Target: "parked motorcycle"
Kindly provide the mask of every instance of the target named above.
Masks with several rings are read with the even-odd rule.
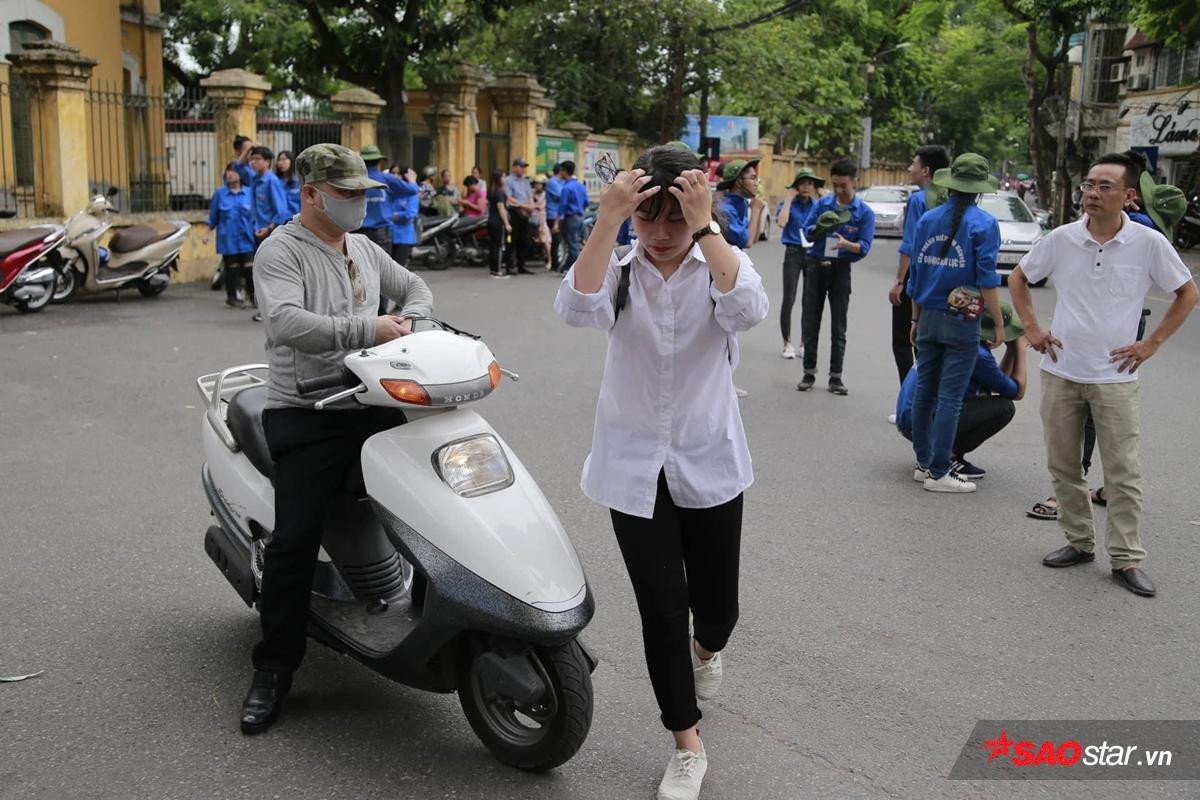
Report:
[[[114,187],[105,195],[98,195],[66,222],[66,242],[61,251],[66,267],[54,295],[54,302],[67,302],[81,287],[94,291],[134,286],[143,296],[152,297],[162,293],[170,282],[170,270],[176,269],[179,255],[191,224],[181,221],[136,225],[115,231],[105,247],[100,245],[101,236],[112,227],[108,213],[115,210],[108,200],[118,192]]]
[[[460,261],[470,266],[480,266],[486,264],[488,259],[487,216],[462,216],[454,224],[452,228],[453,241],[449,261]]]
[[[525,770],[544,770],[563,764],[579,749],[589,730],[593,704],[591,673],[596,663],[576,638],[594,614],[593,598],[573,545],[537,484],[498,433],[468,406],[495,391],[505,372],[482,341],[435,319],[414,320],[429,329],[346,356],[342,372],[298,381],[298,391],[310,395],[338,389],[315,404],[317,410],[348,396],[365,405],[404,408],[408,422],[370,437],[361,448],[363,485],[345,487],[345,499],[327,520],[323,548],[329,559],[318,562],[310,598],[309,635],[391,680],[428,691],[455,692],[476,735],[503,762]],[[206,552],[248,606],[259,599],[265,548],[275,524],[273,465],[261,423],[267,393],[262,364],[250,364],[199,377],[197,384],[204,402],[202,483],[216,521],[204,536]]]
[[[1200,194],[1195,194],[1190,199],[1185,215],[1178,225],[1175,241],[1179,249],[1183,250],[1190,249],[1200,242]]]
[[[64,240],[65,232],[61,225],[45,225],[0,232],[0,301],[10,304],[23,313],[41,312],[52,299],[62,264],[58,249]],[[0,217],[13,217],[16,213],[11,210],[0,210]]]
[[[448,268],[452,259],[456,242],[454,227],[460,218],[457,213],[449,216],[429,216],[421,215],[417,217],[418,235],[418,242],[413,248],[409,261],[409,266],[420,265],[432,270],[443,270]]]

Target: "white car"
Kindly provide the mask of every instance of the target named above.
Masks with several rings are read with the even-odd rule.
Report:
[[[875,214],[875,236],[891,236],[902,237],[906,205],[912,190],[906,186],[873,186],[861,191],[858,195]]]
[[[1005,281],[1024,255],[1044,236],[1046,232],[1026,203],[1014,193],[1002,192],[985,194],[980,197],[979,207],[997,219],[1000,229],[1001,243],[997,261],[997,271]]]

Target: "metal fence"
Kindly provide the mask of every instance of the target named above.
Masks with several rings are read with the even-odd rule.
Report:
[[[86,92],[89,152],[89,192],[100,195],[114,187],[118,190],[113,201],[120,211],[132,213],[157,212],[206,208],[217,181],[217,168],[212,162],[215,151],[213,117],[208,99],[199,93],[171,95],[127,92],[117,85],[96,81]]]
[[[294,156],[309,146],[320,143],[341,143],[341,123],[326,102],[285,97],[277,101],[259,106],[257,113],[258,141],[277,154],[285,150]]]
[[[43,171],[37,167],[44,154],[38,144],[45,141],[42,130],[38,87],[14,77],[10,82],[0,82],[0,113],[8,118],[0,126],[0,211],[5,216],[15,215],[23,217],[37,216],[47,199],[41,196],[37,180]]]

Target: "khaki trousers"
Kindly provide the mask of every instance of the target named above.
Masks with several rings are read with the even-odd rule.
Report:
[[[1043,371],[1040,410],[1043,424],[1048,466],[1059,508],[1058,521],[1069,543],[1086,552],[1094,552],[1095,538],[1092,507],[1082,464],[1084,429],[1089,410],[1094,421],[1104,474],[1104,489],[1107,505],[1106,549],[1114,569],[1144,562],[1146,554],[1140,543],[1140,522],[1143,505],[1143,490],[1139,456],[1139,381],[1111,384],[1090,384],[1074,382]]]

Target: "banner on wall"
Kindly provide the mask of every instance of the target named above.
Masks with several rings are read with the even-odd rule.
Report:
[[[720,153],[727,154],[735,152],[741,153],[758,151],[759,145],[759,121],[757,117],[709,115],[706,136],[720,139]],[[694,150],[699,151],[701,147],[699,131],[699,114],[689,114],[684,128],[681,134],[681,140]]]
[[[539,174],[549,174],[555,164],[567,160],[575,160],[575,139],[539,135],[537,142],[537,147],[534,167]]]

